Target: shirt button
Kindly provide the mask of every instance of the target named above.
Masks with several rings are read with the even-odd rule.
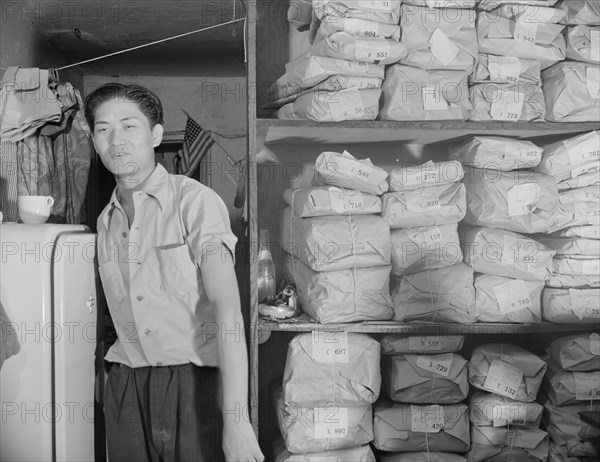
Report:
[[[142,301],[144,297],[140,295],[139,294],[136,298],[138,301]]]
[[[162,362],[158,362],[157,361],[156,366],[160,366],[158,367],[162,366],[163,363]]]
[[[123,232],[122,235],[125,239],[127,236],[127,232]]]
[[[150,334],[151,332],[151,330],[149,329],[145,329],[144,332],[146,335]]]

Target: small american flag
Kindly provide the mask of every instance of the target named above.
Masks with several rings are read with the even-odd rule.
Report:
[[[211,136],[209,131],[205,130],[190,117],[188,115],[185,130],[183,148],[183,156],[181,164],[182,174],[190,176],[200,164],[215,142]]]

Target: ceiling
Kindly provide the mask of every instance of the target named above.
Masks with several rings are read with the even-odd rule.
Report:
[[[93,1],[83,0],[76,2],[30,2],[38,31],[63,57],[67,64],[74,63],[112,53],[233,20],[235,1],[235,18],[243,18],[245,14],[244,0],[195,0]],[[233,24],[219,27],[85,64],[80,65],[79,69],[85,74],[110,75],[177,75],[200,76],[223,75],[245,75],[244,57],[243,20]]]

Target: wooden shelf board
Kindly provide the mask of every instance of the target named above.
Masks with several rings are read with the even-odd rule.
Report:
[[[552,123],[548,122],[528,123],[441,121],[421,122],[365,121],[347,121],[336,123],[321,123],[304,120],[257,119],[258,130],[264,137],[264,144],[330,144],[387,143],[399,142],[408,143],[429,144],[446,141],[457,141],[462,138],[478,135],[492,135],[519,138],[530,138],[548,135],[575,134],[598,129],[599,123]]]

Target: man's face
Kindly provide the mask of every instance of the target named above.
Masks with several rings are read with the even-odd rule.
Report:
[[[93,130],[93,140],[95,148],[105,166],[116,178],[125,181],[132,188],[149,176],[155,167],[154,148],[159,145],[162,139],[163,127],[158,124],[151,128],[149,120],[141,111],[134,101],[116,97],[99,105],[95,112],[95,120]]]

